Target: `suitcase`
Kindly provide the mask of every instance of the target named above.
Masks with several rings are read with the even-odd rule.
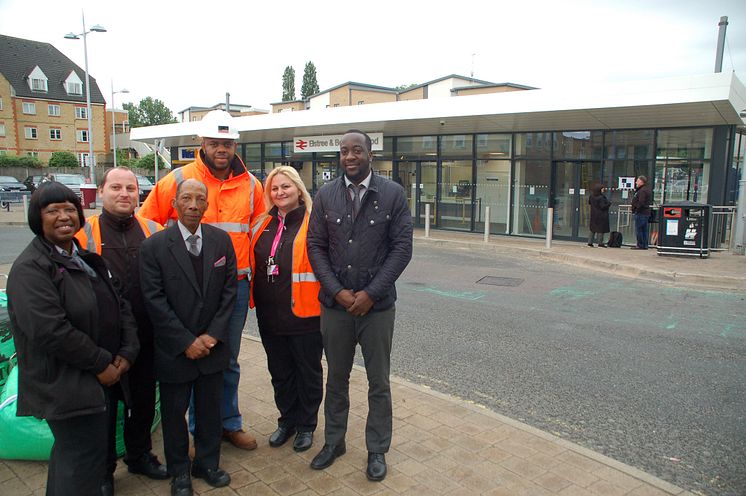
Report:
[[[621,248],[623,242],[623,238],[621,232],[616,231],[612,231],[609,236],[609,240],[607,244],[608,247]]]

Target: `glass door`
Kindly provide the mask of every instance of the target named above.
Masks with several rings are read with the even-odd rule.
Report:
[[[587,238],[589,232],[590,208],[588,201],[593,184],[601,180],[601,162],[555,162],[553,237],[578,240]]]
[[[473,197],[472,160],[443,160],[441,168],[442,176],[440,183],[440,188],[438,226],[442,228],[454,229],[467,231],[471,230]]]
[[[437,162],[423,161],[398,161],[397,166],[397,180],[404,188],[413,222],[416,227],[425,227],[425,205],[430,204],[430,226],[435,228],[436,210],[437,172]]]
[[[338,177],[338,161],[335,159],[321,159],[313,162],[313,174],[312,195],[315,195],[316,191],[322,186]]]

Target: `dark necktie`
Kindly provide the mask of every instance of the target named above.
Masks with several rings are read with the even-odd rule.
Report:
[[[189,244],[188,250],[191,254],[195,256],[199,256],[199,248],[197,242],[199,238],[199,236],[195,234],[194,234],[187,236],[187,241]]]
[[[357,186],[351,183],[349,187],[351,191],[351,196],[353,203],[353,220],[355,219],[360,210],[361,204],[361,197],[363,193],[365,186],[361,184]]]

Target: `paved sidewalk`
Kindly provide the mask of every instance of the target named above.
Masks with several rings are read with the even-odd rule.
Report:
[[[394,419],[393,445],[387,456],[389,471],[387,478],[381,483],[368,482],[365,475],[366,454],[364,440],[367,386],[364,371],[356,367],[351,378],[351,408],[347,441],[348,452],[325,471],[313,471],[308,464],[323,444],[323,415],[312,449],[300,454],[293,452],[290,442],[280,448],[270,448],[266,440],[276,426],[277,415],[263,348],[258,341],[247,337],[243,342],[240,360],[242,371],[240,404],[250,432],[258,438],[259,448],[249,453],[223,443],[221,465],[233,476],[230,487],[214,490],[200,480],[193,481],[196,494],[225,495],[427,495],[565,495],[570,496],[603,495],[654,496],[692,494],[664,481],[564,440],[480,407],[402,380],[393,379]],[[4,496],[43,495],[46,477],[46,463],[40,462],[0,461],[0,493]],[[169,481],[155,481],[129,474],[121,461],[114,478],[117,496],[138,495],[168,495],[170,490]],[[159,427],[154,438],[155,451],[162,457],[162,441]]]
[[[711,253],[709,258],[674,256],[659,256],[655,247],[645,251],[631,249],[627,246],[620,248],[609,248],[589,247],[583,242],[553,241],[550,248],[545,248],[545,239],[492,235],[485,244],[482,234],[435,230],[430,230],[430,237],[426,238],[423,229],[415,229],[415,255],[417,244],[427,244],[451,248],[477,250],[539,259],[567,264],[607,273],[679,286],[706,289],[733,290],[746,293],[746,256],[732,254],[726,251]]]

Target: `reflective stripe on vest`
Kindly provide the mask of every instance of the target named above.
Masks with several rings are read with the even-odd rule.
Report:
[[[317,282],[317,278],[313,272],[307,272],[303,273],[292,273],[292,283],[311,282]]]
[[[158,231],[161,227],[159,224],[152,220],[136,216],[137,220],[140,222],[140,226],[146,228],[148,232],[145,232],[146,237],[148,237],[152,234]],[[144,222],[144,227],[143,225]]]
[[[93,235],[93,230],[92,226],[90,222],[86,222],[83,228],[85,234],[87,239],[87,241],[85,249],[91,252],[96,253],[98,252],[96,244]],[[95,220],[98,221],[97,217]]]
[[[250,231],[250,227],[248,223],[226,222],[206,222],[203,224],[207,224],[218,228],[226,232],[231,233],[247,233]]]

